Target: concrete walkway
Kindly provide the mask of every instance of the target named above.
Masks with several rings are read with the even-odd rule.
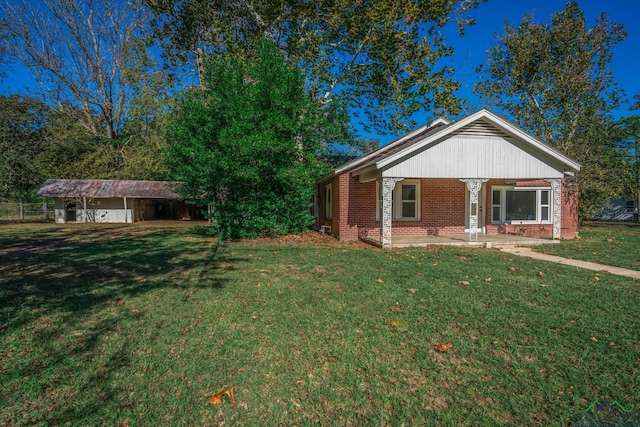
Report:
[[[591,262],[565,258],[557,256],[545,254],[533,251],[531,248],[521,247],[502,247],[500,251],[519,256],[529,257],[533,259],[549,261],[591,270],[619,275],[633,278],[640,279],[640,271],[633,270],[605,265]]]

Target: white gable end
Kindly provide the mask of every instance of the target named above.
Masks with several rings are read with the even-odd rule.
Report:
[[[382,177],[399,177],[408,176],[418,178],[495,178],[518,179],[559,178],[564,177],[564,165],[558,161],[515,138],[496,132],[492,135],[486,133],[479,135],[462,131],[428,145],[406,157],[384,166],[382,170]]]

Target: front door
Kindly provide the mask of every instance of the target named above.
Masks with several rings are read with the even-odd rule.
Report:
[[[483,184],[478,196],[478,201],[477,206],[471,206],[470,201],[470,191],[465,186],[465,233],[470,233],[469,226],[471,222],[471,218],[474,214],[477,218],[477,233],[482,234],[486,233],[485,218],[485,208],[486,188],[486,184]]]

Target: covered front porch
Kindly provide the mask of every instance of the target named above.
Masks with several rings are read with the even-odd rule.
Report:
[[[561,188],[562,180],[557,178],[546,178],[535,181],[516,181],[481,179],[432,180],[426,179],[416,180],[388,177],[377,178],[379,217],[379,247],[390,247],[441,244],[491,245],[492,241],[501,242],[514,242],[509,244],[525,244],[520,242],[524,239],[534,244],[540,244],[540,237],[550,237],[558,240],[561,236]],[[435,211],[445,210],[433,230],[428,228],[426,233],[422,232],[406,234],[405,230],[397,234],[393,232],[393,227],[407,224],[403,220],[412,222],[416,225],[422,224],[424,212],[420,205],[432,205]],[[440,182],[451,189],[456,187],[451,184],[456,181],[464,188],[464,192],[451,190],[436,197],[437,190],[421,190],[429,182]],[[524,230],[536,229],[547,230],[548,235],[543,234],[525,235]],[[448,230],[459,230],[440,233],[439,229],[445,224],[451,225],[452,220],[455,225]],[[530,203],[523,203],[521,196],[517,207],[514,198],[522,195],[530,197]],[[459,216],[464,212],[464,220],[460,221]],[[523,229],[521,233],[514,232],[518,228]],[[505,195],[509,195],[509,201],[505,201]],[[500,185],[509,182],[511,186]],[[504,188],[511,189],[505,193]],[[458,224],[454,219],[458,217]]]

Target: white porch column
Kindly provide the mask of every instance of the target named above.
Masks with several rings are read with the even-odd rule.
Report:
[[[128,223],[127,208],[127,200],[126,196],[123,197],[124,211],[125,218],[124,221],[126,223]]]
[[[475,240],[477,243],[478,225],[479,210],[478,207],[478,196],[483,184],[489,180],[487,179],[461,179],[462,182],[465,182],[470,195],[469,200],[469,211],[470,215],[469,220],[469,233],[470,241],[472,241],[472,238],[475,234]]]
[[[382,187],[382,209],[381,228],[382,246],[384,247],[391,244],[392,228],[392,191],[394,190],[396,183],[403,180],[405,178],[391,178],[383,177],[381,185]]]
[[[553,239],[559,239],[561,236],[561,179],[548,179],[547,181],[549,182],[551,187],[553,199],[553,221],[552,219],[553,227]]]

